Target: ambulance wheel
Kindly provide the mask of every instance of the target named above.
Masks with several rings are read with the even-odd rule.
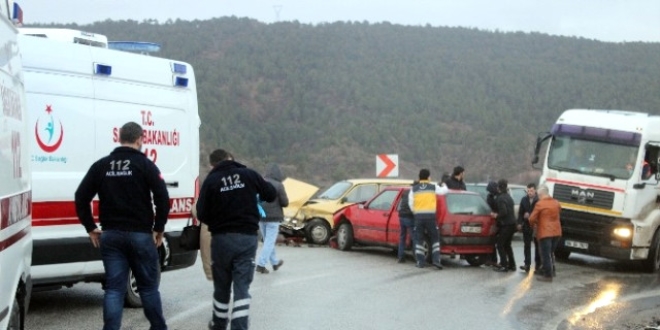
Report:
[[[307,239],[308,243],[312,243],[322,245],[327,244],[330,238],[331,234],[331,229],[329,225],[325,220],[321,219],[314,219],[309,221],[305,227]]]
[[[21,315],[22,315],[21,308],[19,304],[18,299],[15,297],[12,305],[11,314],[9,315],[8,330],[23,330],[23,321]]]
[[[133,274],[132,270],[129,269],[129,277],[127,285],[127,293],[126,291],[124,306],[130,308],[142,308],[142,302],[139,293],[136,280]],[[161,276],[160,268],[159,267],[158,278],[158,282],[160,282]]]

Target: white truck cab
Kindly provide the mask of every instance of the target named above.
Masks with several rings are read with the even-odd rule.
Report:
[[[660,116],[628,111],[572,109],[564,112],[546,135],[537,139],[536,162],[543,141],[549,140],[540,182],[548,185],[552,196],[562,204],[561,219],[563,235],[555,255],[566,259],[573,252],[621,260],[644,260],[649,271],[657,272],[660,268],[660,167]]]
[[[33,171],[33,229],[34,247],[32,273],[35,290],[54,289],[72,285],[78,282],[104,282],[104,270],[99,250],[91,245],[87,234],[77,218],[74,202],[74,193],[86,172],[95,161],[108,154],[119,145],[119,128],[128,121],[140,123],[144,129],[143,152],[160,168],[169,192],[171,209],[165,231],[165,240],[160,250],[162,271],[168,271],[194,265],[198,252],[181,249],[178,242],[182,230],[191,216],[191,209],[197,191],[199,164],[199,121],[194,70],[190,64],[180,61],[113,50],[98,45],[107,39],[101,35],[58,30],[51,34],[43,29],[20,29],[18,43],[22,50],[32,149],[29,155]],[[134,280],[130,282],[126,303],[130,306],[140,306]],[[98,200],[93,201],[93,212],[98,221]]]
[[[29,140],[29,119],[26,108],[20,48],[17,42],[17,30],[12,19],[19,20],[20,7],[3,0],[0,4],[0,39],[3,43],[0,55],[0,134],[0,329],[23,329],[25,317],[28,308],[32,286],[30,268],[32,258],[31,187]]]

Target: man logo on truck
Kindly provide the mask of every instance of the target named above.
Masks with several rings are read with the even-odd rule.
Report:
[[[595,196],[595,193],[590,191],[577,189],[572,189],[571,191],[571,195],[572,199],[577,199],[577,202],[581,204],[586,204],[587,200],[593,200]]]
[[[59,131],[59,138],[54,144],[50,144],[55,136],[55,121],[53,115],[51,114],[52,110],[52,105],[47,105],[45,110],[47,114],[48,118],[48,122],[46,123],[46,127],[41,130],[47,132],[48,138],[46,142],[41,139],[39,125],[40,119],[35,124],[35,134],[37,143],[42,150],[48,153],[51,153],[57,150],[60,146],[62,142],[64,133],[63,128],[61,121],[59,123],[60,128]]]

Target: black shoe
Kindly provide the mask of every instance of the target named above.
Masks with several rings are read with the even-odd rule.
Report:
[[[415,265],[415,267],[420,268],[425,268],[425,265],[418,263]]]
[[[264,268],[266,267],[261,266],[257,266],[256,268],[256,272],[264,274],[268,274],[269,273],[268,269]]]
[[[515,266],[508,267],[508,270],[514,272],[516,271],[516,266]]]
[[[508,272],[510,269],[507,267],[497,267],[499,268],[494,268],[494,271],[499,272]]]
[[[214,326],[213,320],[212,320],[210,321],[209,321],[208,325],[208,329],[211,330],[213,330],[213,326]]]
[[[405,263],[405,259],[403,258],[399,258],[397,261],[397,263],[401,264]]]
[[[283,260],[281,260],[275,265],[273,265],[273,270],[276,271],[283,265]]]
[[[442,270],[443,269],[443,265],[442,267],[441,263],[433,263],[433,267],[434,265],[438,270]]]
[[[529,273],[530,269],[530,266],[520,266],[519,268],[527,273]]]

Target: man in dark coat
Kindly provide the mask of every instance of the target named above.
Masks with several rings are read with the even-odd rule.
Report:
[[[445,183],[448,189],[457,190],[467,190],[466,186],[464,182],[464,168],[460,166],[458,166],[453,169],[453,173],[452,175]]]
[[[261,254],[257,261],[256,271],[263,274],[270,273],[266,267],[268,261],[272,266],[276,272],[283,264],[283,260],[277,258],[275,250],[275,245],[279,232],[279,228],[284,216],[282,207],[288,207],[289,201],[285,189],[282,183],[286,177],[282,173],[278,164],[269,164],[265,179],[275,187],[277,196],[273,202],[265,203],[262,205],[266,216],[261,219],[259,226],[263,239],[263,244]]]
[[[535,205],[538,200],[536,192],[536,186],[533,182],[527,185],[527,195],[522,198],[519,205],[518,218],[518,230],[523,232],[524,252],[524,265],[519,268],[525,272],[529,272],[531,264],[531,244],[534,243],[534,254],[535,268],[537,269],[541,266],[540,261],[538,245],[537,241],[534,235],[533,229],[529,222],[529,217],[533,210]]]
[[[497,197],[497,212],[495,216],[499,228],[498,235],[497,247],[500,259],[500,267],[494,270],[501,272],[515,271],[516,269],[514,254],[511,246],[513,236],[517,228],[516,225],[516,217],[514,213],[514,204],[513,200],[508,192],[508,181],[504,179],[500,179],[498,182],[498,189],[499,193]]]

